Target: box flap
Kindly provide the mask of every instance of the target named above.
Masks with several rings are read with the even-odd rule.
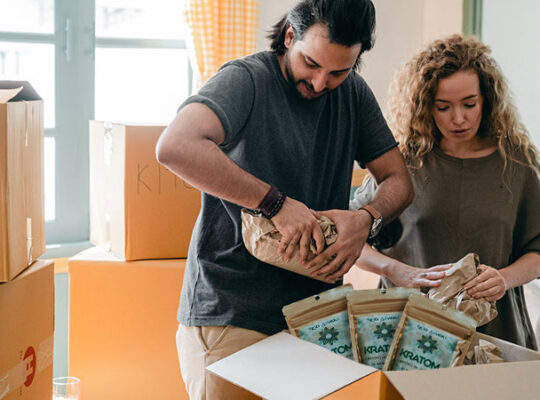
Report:
[[[390,371],[384,372],[390,381],[401,394],[405,400],[440,400],[473,399],[477,400],[508,399],[516,398],[516,393],[527,393],[535,397],[540,391],[540,361],[517,362],[469,366],[420,371]]]
[[[256,394],[269,400],[282,399],[315,399],[323,397],[365,376],[377,371],[375,368],[360,364],[333,353],[319,346],[299,339],[285,332],[281,332],[242,350],[211,365],[207,369],[223,378]]]
[[[6,103],[17,95],[24,88],[21,86],[16,88],[10,89],[0,89],[0,104],[2,104]]]
[[[41,98],[29,82],[25,81],[0,81],[0,104],[7,103],[7,102],[24,101],[41,100]]]

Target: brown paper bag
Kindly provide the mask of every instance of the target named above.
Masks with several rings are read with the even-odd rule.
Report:
[[[494,344],[483,339],[479,339],[477,344],[468,352],[464,364],[483,364],[502,363],[507,361],[501,357],[502,353],[501,350]]]
[[[480,272],[478,267],[480,263],[478,255],[470,253],[464,257],[453,265],[450,269],[446,271],[446,275],[442,280],[438,287],[431,288],[427,294],[429,298],[449,307],[466,313],[477,321],[478,326],[482,326],[495,318],[498,313],[494,302],[490,302],[483,298],[477,299],[471,297],[463,287],[468,282],[477,276]]]
[[[242,225],[242,234],[244,243],[249,253],[261,261],[308,277],[324,281],[324,277],[311,277],[311,271],[306,269],[300,262],[300,253],[298,245],[288,263],[285,263],[277,251],[282,235],[275,227],[271,220],[245,209],[241,211]],[[337,230],[334,223],[323,215],[318,222],[325,238],[326,248],[332,244],[337,240]],[[308,253],[308,261],[316,257],[316,246],[314,240],[312,239]]]

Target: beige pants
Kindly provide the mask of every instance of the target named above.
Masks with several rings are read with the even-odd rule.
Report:
[[[228,400],[261,399],[245,390],[228,382],[205,369],[205,367],[241,349],[257,342],[267,337],[267,335],[254,331],[231,326],[202,326],[190,327],[179,325],[176,336],[177,347],[182,377],[191,400],[215,400],[224,399]]]

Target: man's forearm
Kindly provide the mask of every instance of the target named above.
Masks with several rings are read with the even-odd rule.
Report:
[[[401,174],[391,175],[381,182],[370,205],[376,208],[383,216],[383,223],[387,224],[400,215],[403,210],[410,204],[413,198],[412,186],[410,182],[410,179],[407,172],[407,175]]]
[[[218,146],[224,139],[224,131],[216,115],[205,106],[200,104],[190,104],[183,109],[161,136],[158,142],[156,150],[158,161],[195,188],[214,196],[248,208],[256,208],[269,190],[269,185],[242,169],[226,156]]]
[[[382,214],[384,223],[388,223],[398,216],[411,202],[413,198],[413,188],[411,178],[403,160],[402,156],[398,149],[394,148],[367,164],[369,170],[377,182],[378,187],[370,204]]]

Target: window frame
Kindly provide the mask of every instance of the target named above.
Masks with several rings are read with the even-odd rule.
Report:
[[[27,43],[52,44],[56,47],[54,52],[55,90],[55,127],[45,129],[45,137],[52,137],[55,141],[55,219],[46,222],[46,235],[47,251],[44,257],[63,257],[70,256],[85,248],[92,246],[89,240],[89,151],[88,122],[94,118],[95,86],[95,48],[137,48],[176,49],[187,50],[186,40],[131,38],[95,38],[95,0],[54,0],[54,33],[36,33],[0,31],[0,41]],[[188,93],[192,92],[192,67],[188,61]]]

